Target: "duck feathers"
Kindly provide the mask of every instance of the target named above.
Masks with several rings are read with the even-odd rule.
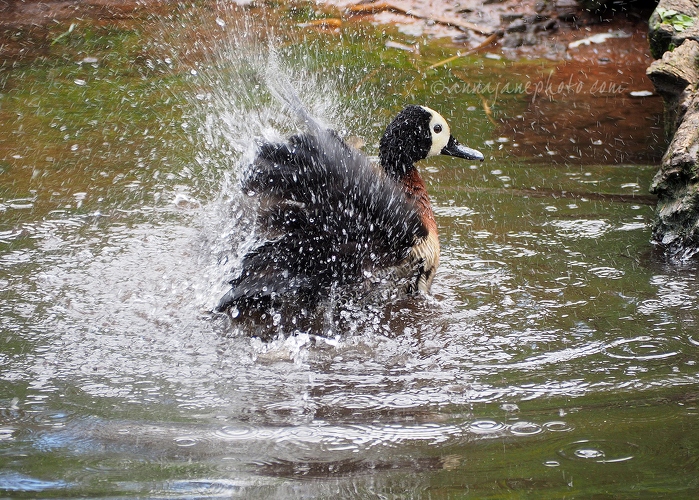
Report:
[[[394,180],[372,165],[367,157],[344,142],[335,132],[327,129],[293,136],[286,142],[262,144],[255,160],[242,184],[243,190],[259,201],[257,217],[260,243],[242,259],[241,274],[231,281],[232,288],[222,299],[217,309],[222,312],[233,306],[267,305],[276,298],[299,296],[310,302],[326,297],[334,288],[363,283],[384,269],[397,266],[408,257],[414,244],[427,236],[428,232],[415,201]]]

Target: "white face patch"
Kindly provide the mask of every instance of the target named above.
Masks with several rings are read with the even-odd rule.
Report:
[[[445,119],[437,112],[423,105],[422,108],[431,114],[431,119],[429,124],[432,140],[432,145],[427,155],[429,157],[439,155],[448,142],[450,137],[450,129]]]

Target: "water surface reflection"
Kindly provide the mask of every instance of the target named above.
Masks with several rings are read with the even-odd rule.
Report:
[[[426,168],[441,233],[443,261],[431,296],[347,311],[342,325],[263,341],[231,328],[225,319],[210,314],[236,261],[232,244],[246,237],[245,206],[235,203],[235,169],[245,141],[229,138],[248,127],[263,135],[283,134],[293,125],[268,95],[260,108],[251,107],[249,84],[260,85],[264,80],[238,77],[268,63],[258,53],[248,65],[236,65],[245,52],[230,52],[224,26],[211,19],[223,44],[215,55],[201,47],[181,59],[115,83],[133,90],[129,106],[105,100],[102,108],[69,105],[76,86],[86,91],[93,84],[76,85],[73,62],[36,61],[36,85],[52,85],[67,120],[85,124],[111,112],[120,118],[105,141],[102,129],[82,129],[78,138],[41,134],[54,123],[29,112],[39,97],[18,86],[8,86],[2,99],[18,119],[2,124],[12,132],[0,142],[3,183],[0,192],[0,314],[3,345],[0,349],[0,490],[11,496],[227,496],[281,498],[466,496],[628,494],[629,486],[687,496],[696,488],[697,467],[689,451],[697,446],[697,305],[699,294],[695,265],[668,266],[651,253],[648,241],[652,204],[641,193],[655,171],[651,165],[615,164],[616,156],[605,157],[603,164],[518,154],[494,147],[486,164],[470,167],[439,160]],[[374,113],[361,112],[341,100],[358,82],[333,66],[323,73],[297,53],[303,46],[278,53],[283,68],[295,70],[313,109],[341,129],[366,137],[370,153],[386,111],[406,98],[393,90],[407,76],[421,82],[423,76],[396,65],[368,84],[387,96]],[[461,131],[475,142],[495,141],[504,135],[484,116],[445,98]],[[311,42],[307,59],[356,63],[357,40],[348,35],[342,53]],[[474,76],[504,70],[478,57],[470,62]],[[165,102],[174,93],[172,109],[142,114],[152,101]],[[510,108],[528,109],[532,102],[516,96],[507,103]],[[365,27],[374,50],[384,46],[380,34]],[[572,101],[547,102],[552,117]],[[19,130],[34,130],[32,147],[26,147]],[[413,94],[425,98],[429,82]]]

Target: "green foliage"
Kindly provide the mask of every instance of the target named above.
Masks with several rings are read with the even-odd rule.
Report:
[[[657,12],[660,17],[661,23],[671,25],[676,32],[681,32],[692,27],[695,21],[695,18],[686,14],[670,9],[665,9],[661,7],[657,7]]]

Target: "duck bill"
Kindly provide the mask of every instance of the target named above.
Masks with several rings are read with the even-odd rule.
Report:
[[[472,149],[460,144],[453,136],[450,136],[449,140],[446,146],[441,150],[441,154],[447,155],[469,160],[475,160],[484,161],[484,155],[480,152],[474,149]]]

